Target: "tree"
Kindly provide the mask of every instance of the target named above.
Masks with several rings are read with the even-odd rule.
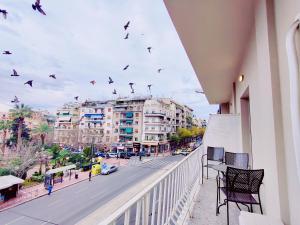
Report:
[[[8,163],[8,169],[14,174],[17,176],[22,178],[26,177],[26,174],[29,169],[33,166],[36,161],[37,158],[38,146],[35,146],[31,144],[29,145],[22,145],[20,148],[21,151],[17,152],[10,160]]]
[[[52,130],[52,128],[46,123],[41,123],[43,124],[39,124],[39,126],[34,129],[33,128],[33,133],[34,133],[40,136],[42,145],[46,144],[45,143],[45,139],[47,134],[49,134]]]
[[[4,155],[5,151],[6,144],[6,140],[7,132],[11,129],[12,125],[12,121],[8,120],[1,120],[0,123],[0,131],[3,131],[3,138],[2,136],[3,141],[2,139],[3,142],[1,147],[3,155]]]
[[[26,106],[23,104],[16,104],[14,109],[11,109],[10,112],[11,115],[17,123],[18,128],[17,129],[17,151],[20,151],[20,149],[22,145],[22,130],[24,126],[25,118],[30,118],[32,113],[32,111],[30,107]]]

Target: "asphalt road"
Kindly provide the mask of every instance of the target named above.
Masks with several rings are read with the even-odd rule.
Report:
[[[116,196],[133,186],[146,177],[156,172],[157,170],[162,169],[166,166],[181,160],[184,156],[167,156],[169,157],[154,159],[145,163],[141,164],[137,162],[125,167],[122,167],[115,173],[105,176],[100,175],[92,178],[92,182],[85,181],[55,192],[50,196],[44,196],[0,213],[0,225],[47,225],[54,224],[65,225],[74,224],[108,202]]]

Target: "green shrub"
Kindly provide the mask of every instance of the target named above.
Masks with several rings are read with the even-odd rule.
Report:
[[[4,176],[12,174],[11,173],[11,171],[9,169],[5,168],[0,168],[0,176]]]
[[[31,177],[31,181],[38,182],[40,183],[44,181],[44,175],[42,174],[40,175],[34,175]]]
[[[25,188],[33,186],[39,184],[39,182],[33,181],[30,179],[24,179],[26,180],[22,183],[22,187]]]

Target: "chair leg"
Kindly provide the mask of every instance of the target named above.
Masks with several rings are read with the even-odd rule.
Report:
[[[216,215],[217,217],[219,213],[218,210],[218,203],[219,199],[218,192],[218,183],[217,186],[217,193],[216,206]]]
[[[207,167],[207,180],[208,178],[208,165]]]
[[[259,205],[260,207],[261,214],[263,214],[263,212],[261,203],[260,194],[258,194]]]
[[[227,207],[227,225],[229,225],[229,201],[226,200],[227,205],[226,203]]]
[[[203,171],[204,167],[202,162],[202,185],[203,183],[203,177],[204,179],[203,175],[204,175]]]
[[[254,205],[250,204],[250,212],[253,213],[253,206]]]

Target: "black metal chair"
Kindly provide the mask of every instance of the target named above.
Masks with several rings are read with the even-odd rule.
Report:
[[[242,169],[248,169],[249,167],[249,154],[247,153],[241,153],[225,152],[225,163],[226,165],[230,165],[237,168]],[[224,176],[220,176],[219,172],[217,178],[217,200],[220,204],[220,182],[221,184],[220,180],[222,180],[224,188],[226,185],[226,177],[224,173],[221,174]]]
[[[242,169],[248,169],[249,167],[249,154],[247,153],[241,153],[225,152],[225,164],[228,165],[233,165],[235,167]]]
[[[221,188],[222,191],[225,195],[225,199],[222,205],[227,204],[227,225],[229,225],[229,202],[233,202],[237,204],[238,208],[241,210],[237,203],[240,203],[247,206],[249,212],[253,212],[253,205],[259,205],[261,214],[263,214],[260,195],[260,188],[264,175],[264,169],[254,170],[247,170],[228,167],[226,173],[226,186]],[[257,199],[253,197],[256,195]]]
[[[203,155],[201,159],[202,169],[202,183],[203,185],[204,171],[204,167],[206,167],[207,169],[207,180],[208,178],[208,168],[211,168],[211,167],[216,164],[209,164],[209,161],[212,161],[222,163],[224,162],[224,152],[225,152],[223,147],[214,147],[208,146],[207,149],[207,154]],[[204,158],[206,155],[206,164],[204,164]]]

